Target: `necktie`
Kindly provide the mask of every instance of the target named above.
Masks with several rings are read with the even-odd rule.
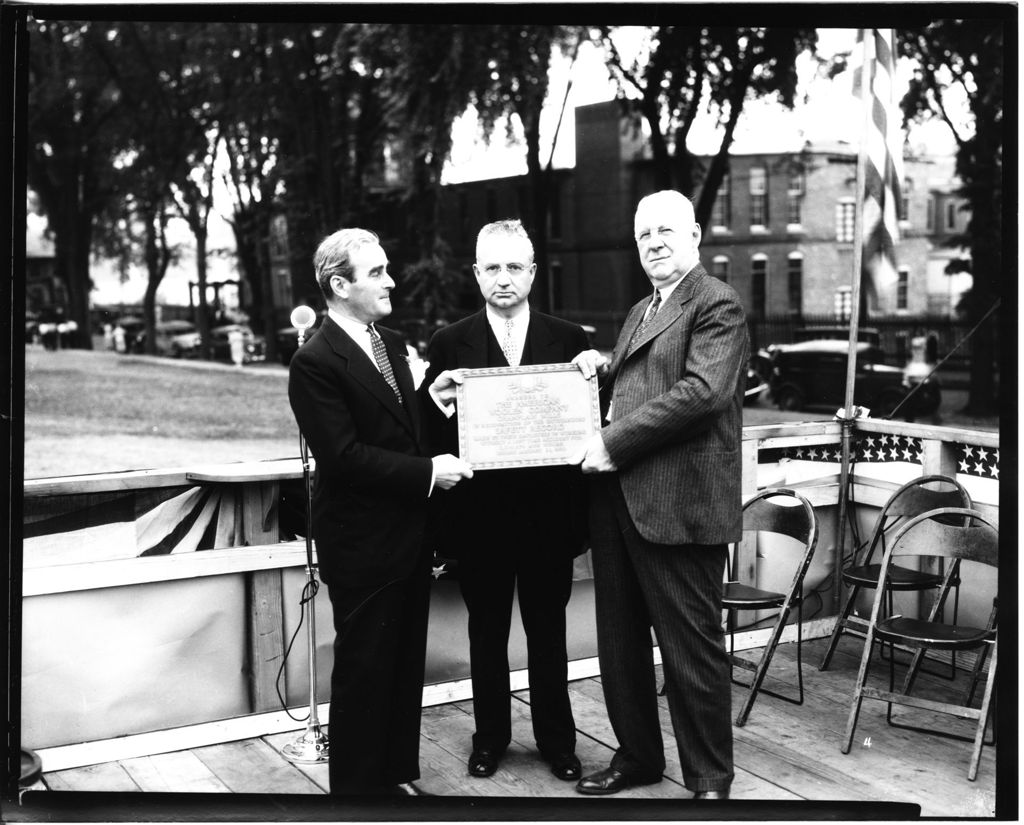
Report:
[[[373,354],[382,375],[394,392],[400,403],[404,403],[404,400],[398,387],[383,341],[372,325],[367,325],[367,331],[369,332]]]
[[[642,321],[635,331],[632,341],[634,342],[639,341],[647,327],[648,327],[655,316],[660,306],[661,300],[660,291],[656,290],[654,297],[649,306]]]
[[[512,319],[506,319],[505,324],[505,335],[501,347],[507,361],[510,366],[518,366],[518,360],[516,357],[516,348],[513,339],[513,331],[514,323]]]

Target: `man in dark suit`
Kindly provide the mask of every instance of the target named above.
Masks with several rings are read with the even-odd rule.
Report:
[[[607,423],[580,455],[584,473],[599,473],[591,491],[590,523],[594,565],[599,657],[607,709],[619,746],[609,768],[581,779],[576,790],[586,794],[607,794],[660,780],[665,763],[650,635],[653,626],[664,665],[665,687],[686,787],[698,798],[727,798],[733,775],[729,667],[721,624],[721,603],[727,544],[741,539],[741,423],[748,343],[743,309],[733,288],[708,275],[699,262],[700,231],[690,201],[676,191],[661,191],[640,200],[633,225],[641,263],[656,292],[633,307],[625,320],[609,366],[590,351],[576,360],[586,376],[605,371],[601,388]]]
[[[459,561],[458,578],[469,616],[470,658],[476,728],[467,769],[472,776],[492,776],[511,738],[511,704],[508,647],[514,593],[516,589],[527,642],[531,716],[537,747],[559,779],[578,780],[582,771],[575,750],[575,727],[568,694],[565,609],[571,593],[573,558],[584,550],[585,512],[583,477],[575,466],[480,470],[472,480],[445,496],[443,519],[450,526],[440,546]],[[429,366],[421,390],[433,394],[437,448],[458,450],[453,400],[461,369],[568,362],[588,346],[582,327],[529,309],[528,298],[536,269],[532,243],[519,221],[502,221],[484,226],[478,237],[474,272],[485,303],[484,309],[434,334],[428,348]]]
[[[331,600],[336,634],[331,682],[329,775],[331,794],[417,794],[419,738],[431,564],[430,548],[425,539],[428,497],[436,486],[447,490],[473,471],[453,454],[431,457],[424,450],[418,401],[402,341],[396,332],[374,325],[391,312],[390,293],[395,284],[387,272],[388,259],[375,234],[361,229],[343,229],[322,241],[314,257],[315,274],[329,310],[319,332],[298,350],[290,363],[289,396],[294,415],[316,461],[312,514],[319,570]]]

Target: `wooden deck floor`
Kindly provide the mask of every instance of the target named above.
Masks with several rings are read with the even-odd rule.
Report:
[[[856,814],[855,802],[896,802],[918,804],[922,815],[942,818],[995,816],[996,774],[994,748],[985,747],[977,781],[966,780],[970,744],[893,728],[885,724],[885,704],[865,700],[853,750],[845,756],[840,749],[861,648],[859,640],[846,638],[828,671],[817,671],[826,640],[804,642],[805,704],[798,706],[761,695],[745,728],[734,728],[736,774],[731,796],[741,802],[760,800],[797,803],[794,818],[819,810],[813,803],[842,802],[838,813]],[[671,800],[674,818],[687,818],[686,808],[674,803],[691,797],[683,785],[665,699],[661,699],[667,766],[663,782],[601,799],[576,795],[571,784],[555,780],[533,749],[528,692],[520,692],[513,703],[513,741],[495,776],[485,779],[470,778],[464,768],[474,721],[469,700],[423,710],[420,786],[457,804],[468,805],[472,819],[489,809],[484,798],[545,800],[554,819],[615,818],[623,800]],[[283,759],[278,750],[297,735],[290,733],[44,774],[42,785],[53,791],[324,795],[328,786],[327,765],[296,766]],[[607,766],[616,742],[606,717],[599,677],[572,682],[571,697],[578,730],[578,752],[586,772]],[[795,644],[785,644],[777,652],[771,675],[795,685]],[[946,730],[972,733],[971,722],[915,711],[918,722],[935,721]],[[936,698],[960,687],[963,676],[955,683],[923,675],[921,689]],[[659,818],[663,807],[633,802],[636,818]],[[887,667],[880,664],[873,669],[878,685],[887,679]],[[429,800],[393,800],[389,805],[433,803]],[[738,707],[743,688],[733,687],[733,704]],[[59,794],[33,794],[39,804]],[[769,677],[768,685],[783,691],[787,686]],[[504,809],[505,818],[515,818],[515,806]],[[400,818],[391,807],[380,818]],[[577,803],[569,809],[554,799]]]

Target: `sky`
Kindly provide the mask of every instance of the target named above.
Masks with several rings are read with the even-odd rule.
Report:
[[[813,58],[804,54],[798,63],[799,81],[798,104],[792,112],[770,101],[748,101],[738,124],[732,149],[733,154],[798,150],[807,141],[833,141],[858,133],[862,116],[851,91],[847,73],[830,81],[818,72]],[[573,107],[614,99],[616,92],[598,48],[584,43],[572,68],[567,58],[556,58],[551,69],[549,101],[542,115],[542,162],[547,162],[562,102],[571,78],[567,110],[560,128],[552,164],[557,168],[570,168],[575,165]],[[476,119],[470,112],[453,125],[453,150],[443,177],[445,184],[527,173],[523,145],[508,145],[502,126],[489,142],[482,140]],[[135,269],[124,284],[112,266],[100,263],[91,270],[95,286],[92,296],[93,304],[140,303],[145,287],[145,274],[141,268]],[[158,303],[188,304],[188,281],[195,279],[194,255],[187,251],[180,263],[169,270],[158,292]],[[925,148],[932,154],[952,154],[956,149],[947,127],[938,123],[914,126],[909,135],[911,146]],[[824,57],[853,48],[856,29],[819,29],[818,55]],[[721,137],[711,117],[705,117],[691,133],[689,148],[698,155],[716,153]],[[235,249],[232,233],[222,215],[213,214],[210,227],[211,248]],[[213,282],[237,278],[232,255],[209,258],[209,279]],[[641,28],[624,29],[618,45],[625,55],[637,49]],[[182,221],[173,221],[170,229],[171,239],[190,247],[192,237]],[[897,72],[896,97],[904,95],[912,69],[902,60]]]

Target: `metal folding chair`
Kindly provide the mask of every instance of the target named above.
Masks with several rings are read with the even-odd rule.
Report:
[[[804,549],[788,589],[784,592],[767,591],[735,581],[725,582],[722,607],[728,611],[728,625],[730,632],[730,659],[734,666],[753,671],[752,681],[748,685],[733,678],[734,683],[749,688],[736,720],[736,726],[744,726],[757,696],[761,692],[795,704],[802,704],[804,698],[802,674],[802,627],[803,581],[812,559],[817,540],[817,521],[812,507],[804,497],[790,489],[778,488],[763,491],[749,500],[743,507],[743,530],[786,535],[804,543]],[[793,698],[763,688],[763,682],[787,621],[794,607],[797,611],[797,648],[798,698]],[[760,658],[756,663],[734,654],[735,615],[737,611],[752,611],[778,608],[772,632]],[[788,506],[781,504],[779,500],[788,500]]]
[[[870,539],[855,553],[853,563],[842,571],[842,580],[848,589],[846,599],[838,616],[819,670],[828,668],[841,636],[853,627],[862,631],[866,624],[864,619],[853,614],[857,598],[861,590],[874,588],[879,577],[880,565],[874,559],[876,551],[884,552],[887,544],[898,529],[920,513],[943,507],[960,507],[970,509],[973,505],[969,494],[955,479],[941,475],[928,475],[911,480],[896,490],[883,507],[874,525]],[[890,614],[893,610],[893,591],[922,591],[940,588],[945,580],[954,591],[953,622],[957,618],[959,606],[959,580],[954,569],[952,576],[904,567],[897,567],[890,578],[886,593]],[[951,679],[956,673],[955,654],[951,655]],[[944,602],[946,593],[941,591],[937,601]]]
[[[896,569],[894,559],[933,557],[949,562],[942,590],[948,593],[948,580],[961,572],[961,561],[975,562],[998,569],[998,528],[977,511],[966,508],[939,508],[914,517],[898,531],[882,560],[864,648],[847,727],[843,753],[848,753],[851,747],[863,699],[869,698],[887,702],[887,722],[894,726],[974,743],[967,778],[976,779],[992,699],[997,661],[996,603],[985,627],[945,624],[941,619],[941,598],[933,607],[926,620],[884,614],[885,592]],[[978,657],[966,694],[960,702],[942,702],[910,695],[924,654],[931,649],[954,651],[977,650]],[[890,660],[889,690],[867,686],[872,646],[875,640],[906,646],[916,650],[901,690],[895,691],[894,663]],[[967,737],[944,730],[907,725],[893,721],[891,707],[895,704],[977,720],[974,737]],[[986,658],[988,667],[980,708],[970,706]]]

